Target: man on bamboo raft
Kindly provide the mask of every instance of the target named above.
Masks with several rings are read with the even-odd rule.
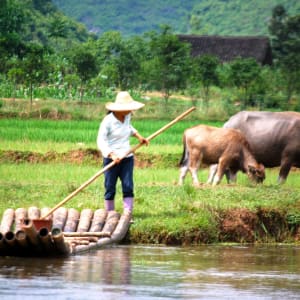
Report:
[[[120,91],[116,97],[115,102],[110,102],[106,104],[107,114],[102,121],[99,128],[97,139],[97,145],[102,154],[104,167],[112,162],[116,163],[104,173],[105,178],[104,181],[105,192],[104,197],[104,205],[106,210],[110,211],[115,209],[115,202],[116,186],[118,178],[120,178],[121,182],[123,197],[123,203],[124,213],[132,213],[134,201],[134,184],[133,180],[134,158],[133,152],[125,156],[130,150],[130,137],[133,136],[137,138],[139,142],[148,145],[149,141],[138,133],[138,132],[131,124],[131,112],[144,107],[143,103],[133,100],[129,93],[126,91]]]

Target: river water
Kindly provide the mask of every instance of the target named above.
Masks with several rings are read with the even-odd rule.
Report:
[[[137,299],[141,300],[152,299],[294,299],[300,299],[300,246],[275,245],[271,246],[222,246],[214,245],[208,246],[186,247],[143,246],[116,246],[66,258],[20,258],[4,257],[0,258],[0,299],[7,299],[71,299],[101,299],[110,300]]]

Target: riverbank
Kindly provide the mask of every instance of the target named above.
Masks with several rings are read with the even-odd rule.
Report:
[[[134,214],[134,221],[124,242],[129,243],[165,244],[170,245],[187,245],[225,242],[250,243],[300,243],[300,189],[296,184],[300,176],[299,171],[293,169],[286,184],[281,186],[275,185],[278,169],[268,170],[266,182],[262,185],[252,185],[243,173],[239,175],[237,184],[227,185],[224,179],[219,186],[214,187],[204,184],[198,188],[192,187],[190,177],[183,186],[177,186],[178,166],[179,153],[151,154],[139,151],[136,156],[135,188],[136,192]],[[97,149],[86,149],[59,153],[52,151],[43,154],[27,151],[0,151],[0,170],[2,175],[0,189],[1,201],[0,208],[1,216],[5,208],[13,208],[34,206],[43,207],[53,207],[95,173],[103,163]],[[103,179],[100,179],[67,203],[67,207],[74,207],[80,210],[87,207],[94,209],[103,207]],[[119,186],[116,201],[117,210],[122,212],[122,200]],[[207,176],[207,167],[199,172],[200,181],[204,183]]]

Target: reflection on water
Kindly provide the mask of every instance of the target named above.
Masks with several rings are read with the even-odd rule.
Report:
[[[138,246],[117,246],[109,248],[67,258],[38,259],[34,258],[0,258],[1,271],[0,276],[0,296],[6,299],[40,299],[46,297],[50,299],[106,299],[279,299],[283,297],[287,299],[300,299],[300,247],[293,246],[205,246],[184,248],[178,247]]]

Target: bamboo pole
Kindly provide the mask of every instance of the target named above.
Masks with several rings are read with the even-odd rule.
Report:
[[[50,208],[48,207],[43,207],[42,209],[41,207],[40,215],[42,216],[48,214],[48,213],[50,210]],[[52,215],[50,213],[46,219],[52,219]]]
[[[53,208],[45,215],[41,217],[41,219],[45,219],[57,209],[63,205],[75,196],[82,190],[94,181],[101,175],[116,164],[115,161],[113,161],[100,170],[93,176],[85,182],[78,188],[75,190],[65,198]],[[177,117],[172,121],[164,126],[160,129],[148,137],[147,140],[149,141],[151,140],[166,130],[185,117],[197,108],[193,107],[192,107]],[[121,159],[121,160],[126,157],[131,153],[133,153],[142,146],[144,145],[144,143],[140,143],[130,149]]]
[[[63,232],[63,235],[66,237],[110,237],[112,233],[108,232],[100,231],[102,232]]]

